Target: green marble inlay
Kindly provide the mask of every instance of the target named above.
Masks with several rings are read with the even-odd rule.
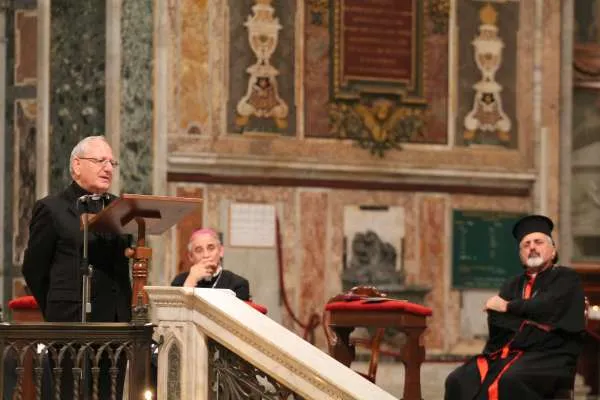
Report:
[[[50,92],[51,108],[50,112],[51,124],[50,147],[50,192],[55,193],[63,189],[71,180],[69,169],[69,159],[71,150],[78,141],[84,137],[92,135],[103,134],[105,129],[105,58],[106,28],[106,6],[104,1],[96,0],[52,0],[51,5],[51,40],[50,71],[51,77]]]
[[[150,194],[152,190],[152,98],[152,68],[153,46],[152,38],[153,32],[152,0],[123,0],[122,19],[121,113],[121,136],[120,161],[121,191],[128,193]]]

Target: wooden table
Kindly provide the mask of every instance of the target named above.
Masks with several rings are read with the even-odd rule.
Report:
[[[427,326],[426,317],[431,315],[431,308],[403,301],[390,300],[377,303],[369,303],[367,299],[349,302],[343,301],[328,303],[325,310],[329,313],[329,327],[334,336],[329,350],[332,357],[349,367],[355,356],[355,347],[350,341],[350,334],[356,327],[377,328],[393,328],[406,334],[407,340],[404,346],[400,350],[400,358],[405,368],[405,376],[403,400],[421,400],[420,367],[425,358],[425,349],[422,342],[422,335]]]

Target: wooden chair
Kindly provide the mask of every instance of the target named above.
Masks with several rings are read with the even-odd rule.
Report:
[[[556,400],[573,400],[575,397],[575,383],[577,372],[573,376],[572,381],[570,385],[570,388],[560,389],[555,395]],[[584,298],[585,303],[584,312],[584,326],[588,326],[588,319],[589,315],[590,303],[586,295]]]

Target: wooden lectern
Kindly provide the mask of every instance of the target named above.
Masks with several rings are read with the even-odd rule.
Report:
[[[99,232],[137,235],[136,246],[126,256],[133,258],[132,275],[133,279],[132,312],[134,322],[145,323],[147,318],[148,297],[143,287],[147,284],[148,265],[152,252],[151,248],[146,246],[146,234],[155,235],[161,234],[174,225],[201,204],[202,199],[164,196],[124,194],[112,202],[100,212],[89,219],[88,226],[89,231]]]

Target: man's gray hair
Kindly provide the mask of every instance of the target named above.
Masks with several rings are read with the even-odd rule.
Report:
[[[110,145],[107,140],[105,136],[99,135],[95,136],[90,136],[86,137],[76,144],[71,153],[69,165],[70,174],[73,178],[74,173],[72,165],[73,161],[76,157],[82,156],[88,149],[89,144],[94,141],[99,140],[103,140],[106,144]]]
[[[220,246],[222,245],[221,240],[217,231],[211,228],[201,228],[192,232],[189,239],[188,243],[187,248],[189,252],[192,252],[192,242],[195,237],[201,235],[207,235],[215,239]]]

